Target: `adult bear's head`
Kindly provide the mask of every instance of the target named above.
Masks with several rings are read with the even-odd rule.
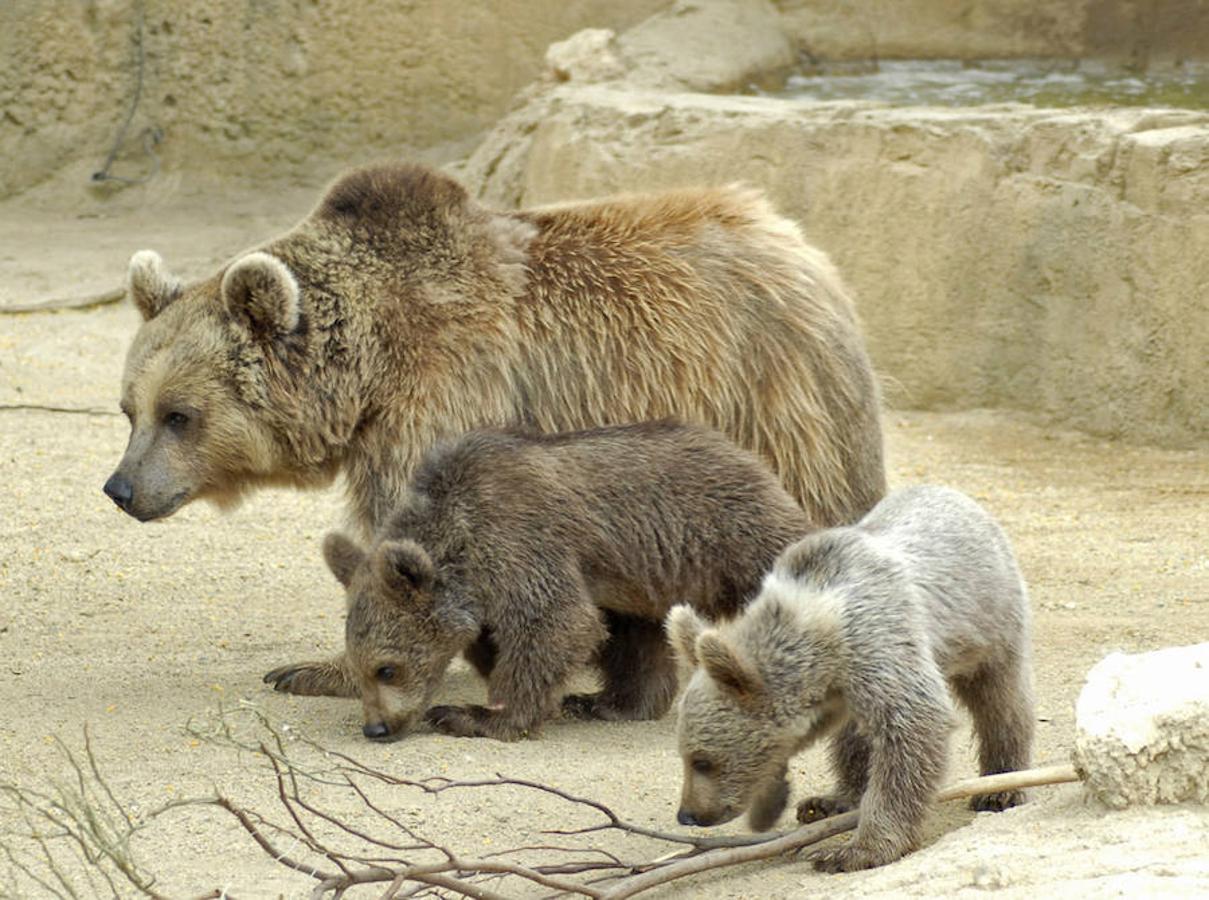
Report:
[[[130,261],[129,293],[144,320],[128,354],[121,401],[132,425],[129,448],[104,490],[122,509],[142,520],[166,517],[190,500],[202,497],[226,504],[259,485],[315,486],[328,483],[353,452],[365,463],[349,480],[369,525],[377,502],[369,467],[392,464],[391,448],[405,444],[422,453],[432,435],[462,429],[480,416],[461,386],[482,363],[493,389],[503,390],[499,345],[510,340],[508,302],[526,286],[526,249],[536,229],[522,219],[480,208],[460,185],[445,174],[411,163],[380,163],[353,170],[335,181],[309,216],[284,235],[240,257],[211,278],[186,286],[167,272],[158,254],[143,250]],[[481,415],[498,420],[502,399]]]
[[[269,415],[266,374],[283,359],[280,349],[300,327],[299,285],[283,260],[264,252],[251,252],[238,259],[216,277],[187,287],[170,274],[157,254],[144,249],[132,257],[128,277],[129,295],[144,320],[127,355],[120,404],[131,425],[130,440],[120,463],[103,490],[124,512],[144,521],[166,517],[194,498],[207,498],[222,504],[234,502],[245,488],[254,482],[294,480],[282,477],[283,454]]]

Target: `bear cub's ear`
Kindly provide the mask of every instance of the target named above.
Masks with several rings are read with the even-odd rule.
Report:
[[[347,588],[355,571],[362,563],[366,554],[353,540],[338,532],[330,532],[323,541],[323,557],[329,568],[341,585]]]
[[[708,631],[698,636],[695,652],[701,666],[717,685],[741,704],[750,705],[758,703],[765,693],[765,685],[759,673],[744,659],[740,653],[715,631]]]
[[[133,255],[129,263],[127,278],[127,290],[133,302],[145,321],[153,319],[182,293],[182,283],[165,268],[162,258],[155,252],[150,250],[141,250]]]
[[[435,579],[435,568],[430,556],[420,545],[410,540],[399,541],[383,541],[375,552],[375,568],[378,575],[391,590],[397,592],[408,592],[427,589]]]
[[[233,315],[247,319],[255,329],[269,336],[289,334],[297,328],[299,321],[299,288],[296,280],[286,265],[279,259],[267,253],[257,251],[246,255],[232,264],[223,277],[221,288],[223,300]]]
[[[665,627],[675,655],[681,664],[691,667],[698,664],[695,649],[697,639],[708,627],[706,621],[699,616],[692,607],[686,604],[679,604],[671,610],[666,620]]]

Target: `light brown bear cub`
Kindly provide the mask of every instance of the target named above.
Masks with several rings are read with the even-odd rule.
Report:
[[[860,806],[857,835],[846,845],[814,854],[815,866],[827,871],[847,871],[888,864],[916,846],[925,808],[943,776],[953,715],[945,681],[973,715],[983,775],[1028,767],[1033,731],[1027,594],[1004,532],[976,503],[956,491],[935,487],[901,489],[883,500],[857,526],[819,531],[787,549],[776,562],[759,596],[736,621],[712,630],[690,606],[677,606],[668,618],[669,634],[680,659],[697,666],[680,705],[679,742],[685,770],[679,821],[683,824],[714,825],[749,811],[750,825],[760,831],[772,826],[788,801],[787,764],[790,757],[832,731],[831,757],[840,785],[832,796],[805,799],[798,807],[799,821],[809,821]],[[974,809],[999,810],[1023,802],[1023,793],[1015,791],[974,798]]]
[[[544,436],[476,431],[430,454],[421,465],[405,500],[368,554],[342,535],[330,534],[323,549],[330,568],[347,589],[346,656],[363,700],[366,736],[379,740],[402,735],[423,714],[453,655],[465,651],[488,681],[488,705],[429,709],[427,719],[447,734],[518,739],[557,712],[565,680],[579,666],[594,661],[602,671],[602,692],[565,698],[563,706],[574,714],[620,719],[655,718],[666,712],[676,692],[676,668],[661,627],[671,605],[683,600],[710,617],[732,617],[759,589],[761,577],[782,549],[812,530],[808,518],[759,459],[710,429],[667,423],[650,423]],[[275,675],[279,685],[292,677],[288,669]]]

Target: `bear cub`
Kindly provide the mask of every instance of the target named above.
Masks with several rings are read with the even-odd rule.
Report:
[[[677,689],[676,666],[662,626],[671,605],[683,601],[712,618],[732,616],[757,593],[764,573],[784,548],[813,530],[807,517],[762,461],[711,429],[662,422],[547,435],[476,431],[432,452],[422,463],[403,503],[368,553],[340,534],[330,534],[323,549],[330,568],[347,589],[346,654],[364,705],[364,735],[377,740],[402,736],[424,712],[452,657],[462,651],[488,681],[487,705],[427,709],[427,720],[443,733],[513,740],[531,733],[559,710],[561,690],[570,673],[587,662],[599,667],[604,688],[597,694],[568,696],[561,704],[572,715],[610,719],[656,719],[670,707]],[[296,674],[289,669],[272,674],[279,688]]]
[[[833,795],[805,799],[798,807],[798,821],[809,822],[859,806],[860,820],[854,838],[843,846],[814,853],[815,867],[832,872],[870,868],[896,860],[917,845],[926,807],[943,777],[953,713],[946,684],[971,713],[978,740],[982,775],[1017,770],[1029,766],[1034,723],[1030,665],[1029,613],[1025,588],[1007,539],[993,519],[968,497],[947,488],[921,486],[893,492],[854,526],[818,531],[788,548],[777,560],[759,595],[735,621],[712,629],[689,605],[674,608],[667,627],[678,658],[696,668],[681,700],[678,733],[684,776],[679,822],[690,825],[715,825],[747,811],[754,830],[771,828],[787,804],[787,760],[820,738],[831,733],[830,757],[839,785]],[[1024,802],[1023,792],[1011,791],[973,798],[975,810],[1000,810]]]

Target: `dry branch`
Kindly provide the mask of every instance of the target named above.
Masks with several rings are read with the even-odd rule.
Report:
[[[64,407],[52,405],[25,403],[6,404],[0,404],[0,411],[37,411],[55,413],[77,414],[95,416],[117,416],[121,414],[111,410],[100,409],[93,407]]]
[[[8,304],[0,305],[0,314],[22,314],[72,309],[77,310],[91,308],[118,302],[126,296],[125,286],[95,294],[64,298],[53,298],[28,303]]]
[[[233,817],[272,861],[312,880],[312,898],[339,897],[356,885],[383,885],[382,900],[397,900],[437,890],[485,900],[504,900],[511,885],[601,900],[620,900],[685,877],[712,870],[785,856],[856,827],[859,813],[853,811],[783,833],[726,837],[709,837],[652,830],[626,821],[604,804],[542,783],[502,776],[462,781],[441,777],[413,780],[398,777],[304,739],[293,739],[324,762],[310,767],[295,759],[280,730],[255,710],[244,710],[253,716],[254,738],[243,737],[224,713],[210,730],[191,728],[192,734],[262,760],[276,788],[276,801],[288,824],[277,824],[221,793],[169,803],[139,817],[132,816],[105,781],[86,734],[83,764],[63,747],[73,782],[46,791],[0,784],[0,794],[15,803],[28,825],[23,837],[50,863],[37,871],[8,835],[0,835],[0,851],[16,869],[52,896],[94,896],[96,885],[79,890],[61,849],[72,848],[72,860],[98,868],[111,894],[119,896],[115,879],[124,880],[148,897],[158,898],[153,879],[133,858],[130,839],[160,816],[184,806],[213,808]],[[539,832],[577,839],[607,831],[672,845],[673,851],[631,862],[601,847],[528,842],[472,859],[422,834],[385,809],[381,797],[371,796],[371,788],[413,790],[427,794],[508,788],[539,793],[602,817],[603,821],[579,828],[546,828]],[[1077,780],[1073,768],[1067,765],[964,780],[941,791],[937,801]],[[324,809],[311,792],[336,790],[357,800],[382,833]]]

